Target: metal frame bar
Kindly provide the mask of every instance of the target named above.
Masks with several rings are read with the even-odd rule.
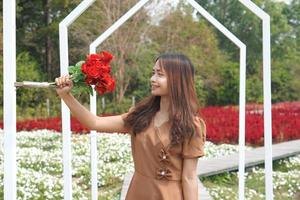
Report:
[[[271,43],[270,39],[271,35],[270,24],[270,16],[264,11],[256,5],[256,4],[249,0],[239,0],[242,4],[262,20],[263,40],[263,86],[264,108],[264,135],[265,157],[265,194],[267,200],[273,200],[273,185],[272,174],[273,170],[272,161],[272,113],[271,90]]]
[[[66,104],[61,99],[62,119],[62,123],[63,145],[63,166],[64,188],[64,199],[68,200],[72,200],[72,175],[71,152],[71,132],[70,115],[70,111]],[[65,18],[60,22],[59,27],[60,61],[60,71],[61,75],[68,74],[69,58],[68,51],[68,28],[83,12],[95,2],[95,0],[84,0]]]
[[[241,200],[244,195],[244,190],[245,180],[244,176],[245,172],[245,100],[246,92],[245,94],[246,86],[246,45],[242,42],[233,34],[225,27],[212,16],[194,0],[186,0],[192,6],[203,16],[236,45],[240,50],[240,77],[242,77],[240,80],[240,92],[239,127],[239,187],[239,195]],[[150,0],[141,0],[130,10],[124,15],[108,29],[97,38],[90,46],[90,52],[96,52],[96,47],[100,45],[104,41],[115,31],[123,24],[134,14],[146,4]]]
[[[242,42],[224,26],[214,18],[202,7],[194,0],[187,0],[197,11],[211,23],[229,39],[240,49],[240,82],[239,105],[239,169],[238,173],[239,179],[239,198],[240,200],[244,199],[245,181],[245,175],[244,177],[245,171],[245,111],[246,89],[246,45]]]
[[[120,18],[108,29],[103,33],[95,40],[91,43],[89,49],[90,49],[90,53],[96,53],[96,48],[105,40],[124,23],[140,9],[150,0],[141,0],[128,11]],[[97,142],[96,131],[91,131],[90,139],[91,145],[91,167],[92,189],[92,199],[95,200],[97,199],[97,146]],[[96,93],[93,89],[93,96],[90,96],[90,109],[92,113],[96,114],[96,104],[97,98]]]
[[[16,166],[17,166],[16,157],[16,88],[14,87],[14,83],[16,80],[16,0],[4,0],[3,3],[3,92],[4,92],[3,96],[4,106],[3,104],[4,128],[4,199],[12,200],[16,199],[16,175],[17,171]]]

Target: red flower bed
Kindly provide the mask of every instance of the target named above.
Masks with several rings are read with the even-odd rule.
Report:
[[[239,106],[226,106],[224,107],[207,107],[202,109],[201,112],[207,126],[207,140],[217,143],[227,143],[236,144],[238,143],[239,125]],[[300,139],[300,102],[283,102],[272,105],[272,135],[273,143],[297,139]],[[259,145],[263,145],[264,143],[263,111],[263,105],[255,104],[248,104],[246,107],[246,144]]]
[[[28,131],[44,129],[55,130],[53,131],[61,132],[62,130],[62,121],[60,117],[54,117],[56,118],[36,119],[32,120],[18,121],[17,124],[17,131]],[[75,118],[71,116],[71,131],[75,133],[85,134],[90,132],[90,130],[84,126]],[[0,124],[0,128],[3,129],[3,123],[1,120]],[[100,116],[110,116],[107,114],[103,115]]]
[[[239,125],[239,106],[227,106],[221,107],[215,106],[213,107],[206,107],[201,110],[201,113],[206,123],[207,129],[207,140],[216,143],[225,143],[236,144],[238,143]],[[300,139],[300,102],[283,102],[283,103],[272,104],[272,133],[273,143],[276,143],[289,140]],[[248,104],[246,107],[246,144],[257,145],[263,145],[264,141],[263,116],[263,105],[255,104]],[[25,130],[29,131],[37,129],[49,129],[61,132],[61,118],[54,118],[31,120],[21,121],[17,123],[17,131]],[[71,117],[71,131],[75,133],[89,133],[89,129],[83,126],[73,117]],[[3,122],[0,122],[0,128],[3,128]],[[108,115],[100,115],[103,116],[110,116]]]

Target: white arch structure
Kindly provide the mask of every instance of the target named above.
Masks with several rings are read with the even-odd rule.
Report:
[[[270,16],[250,0],[239,0],[242,4],[262,20],[263,40],[263,86],[264,108],[264,136],[265,158],[265,194],[267,200],[273,199],[273,183],[272,174],[273,170],[272,161],[272,124],[271,89],[271,42],[270,38],[271,34],[270,25]]]
[[[3,22],[4,30],[3,34],[4,42],[3,62],[4,84],[4,200],[12,200],[16,199],[16,90],[14,83],[16,80],[16,25],[15,21],[16,15],[16,5],[15,0],[4,0],[3,5]],[[263,51],[264,83],[264,106],[265,110],[264,115],[265,140],[266,152],[265,158],[266,164],[266,199],[273,199],[272,180],[272,160],[271,97],[271,88],[270,69],[271,65],[270,44],[270,20],[269,16],[253,3],[249,0],[239,0],[243,4],[263,20]],[[246,63],[246,45],[243,43],[225,27],[212,16],[194,0],[186,0],[192,6],[204,17],[218,29],[240,49],[240,75],[239,118],[239,200],[244,199],[245,146],[245,101]],[[64,166],[63,170],[64,178],[64,199],[68,200],[72,199],[71,158],[71,141],[70,118],[70,111],[62,100],[62,121],[63,143],[63,158]],[[60,55],[61,75],[67,74],[69,65],[68,54],[68,26],[72,24],[83,12],[95,2],[95,0],[84,0],[59,24],[60,46]],[[95,53],[97,47],[139,10],[150,0],[141,0],[94,41],[90,45],[90,53]],[[96,135],[96,131],[91,131],[91,159],[92,181],[92,199],[97,199],[97,156]],[[90,96],[90,108],[92,113],[96,114],[96,94],[94,91],[94,96]]]

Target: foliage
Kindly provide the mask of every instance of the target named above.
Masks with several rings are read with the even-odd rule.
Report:
[[[47,90],[39,88],[19,88],[16,90],[17,100],[17,118],[18,120],[34,118],[48,117],[53,116],[57,116],[60,111],[59,99],[57,97],[55,91],[51,89]],[[35,81],[43,81],[43,75],[40,70],[36,61],[30,56],[28,52],[23,52],[17,55],[17,76],[16,81],[22,81],[26,80]],[[48,113],[46,104],[47,98],[50,102],[50,107],[51,105],[50,113]],[[3,91],[0,94],[0,102],[3,106]],[[0,69],[3,70],[2,57],[0,57]],[[0,85],[1,92],[3,90],[3,83],[1,80]],[[0,112],[3,117],[3,109],[1,106]],[[3,73],[0,73],[0,78],[3,79]]]
[[[72,81],[74,82],[74,87],[72,88],[72,92],[74,92],[74,94],[86,93],[92,95],[93,93],[92,86],[89,86],[85,84],[84,79],[84,75],[81,71],[81,65],[86,61],[79,61],[73,66],[69,66],[68,69],[69,73],[72,77]]]
[[[300,55],[299,46],[299,35],[300,31],[299,20],[299,2],[295,0],[288,4],[270,0],[255,0],[254,2],[271,16],[271,34],[272,77],[275,80],[272,80],[272,102],[289,101],[300,100],[299,92],[295,92],[295,88],[299,91],[299,83],[300,70],[299,59]],[[252,102],[261,103],[263,100],[263,93],[262,89],[263,85],[262,50],[262,24],[260,19],[251,12],[238,1],[232,0],[225,1],[219,0],[202,0],[198,2],[231,31],[247,45],[247,102]],[[221,32],[217,31],[217,36],[221,49],[231,55],[231,61],[236,62],[239,58],[239,51]],[[203,19],[200,15],[199,19]]]
[[[206,98],[199,100],[206,105],[218,104],[219,102],[213,97],[216,92],[216,88],[220,83],[222,77],[220,72],[223,66],[227,61],[226,55],[218,49],[218,42],[212,28],[209,27],[205,21],[198,21],[193,18],[190,8],[183,6],[183,9],[178,9],[171,13],[161,20],[158,26],[154,28],[149,37],[151,43],[149,43],[148,48],[156,48],[158,53],[169,52],[178,52],[183,53],[190,58],[195,68],[196,74],[196,78],[201,80],[196,80],[197,90],[197,96]]]
[[[132,77],[134,77],[131,81],[128,87],[128,94],[132,94],[131,95],[136,97],[136,101],[140,101],[141,100],[145,97],[150,95],[151,91],[151,85],[150,87],[151,81],[150,81],[152,70],[155,64],[155,59],[158,54],[158,53],[155,49],[151,48],[141,48],[140,51],[140,56],[136,58],[137,65],[139,66],[139,70],[134,71],[132,75]]]
[[[239,71],[238,67],[239,51],[227,38],[210,24],[201,15],[190,15],[195,12],[192,7],[184,3],[179,3],[177,8],[163,14],[158,24],[152,24],[146,10],[142,9],[101,44],[101,48],[113,52],[117,60],[112,63],[112,72],[116,80],[116,89],[114,93],[102,95],[108,100],[108,107],[104,110],[98,108],[100,113],[109,112],[125,111],[130,104],[130,99],[134,96],[138,102],[150,93],[150,71],[154,64],[155,57],[166,51],[181,52],[187,55],[192,61],[196,70],[196,78],[195,82],[198,97],[203,106],[214,105],[238,104],[238,92]],[[22,0],[17,0],[17,56],[22,55],[27,60],[18,65],[17,79],[21,81],[25,80],[52,81],[60,75],[59,66],[59,58],[58,27],[59,23],[80,1],[55,0],[51,1],[47,0],[37,2]],[[300,1],[294,0],[289,4],[268,0],[255,0],[254,2],[271,15],[271,27],[272,61],[271,70],[272,86],[272,102],[293,101],[299,101],[300,97],[300,48]],[[198,2],[247,45],[247,58],[246,103],[263,103],[263,80],[261,28],[261,20],[243,6],[240,2],[233,0],[203,0]],[[70,63],[74,63],[87,55],[90,42],[103,32],[129,9],[135,3],[133,0],[115,1],[97,1],[70,26],[69,48]],[[17,89],[18,118],[24,118],[56,116],[60,115],[60,101],[54,90],[36,89]],[[88,95],[81,91],[75,92],[76,88],[73,92],[75,97],[84,104],[88,104],[90,100]],[[48,98],[51,105],[49,114],[45,104]],[[32,75],[25,70],[28,63],[28,69],[35,71]],[[2,57],[0,56],[0,68],[3,72]],[[3,91],[3,83],[1,81],[0,90]],[[1,30],[0,36],[1,42],[3,37]],[[3,92],[0,95],[2,105]],[[0,116],[4,115],[1,107]],[[0,78],[4,79],[2,72]],[[3,24],[1,16],[0,24]],[[102,105],[98,100],[97,104]]]
[[[135,77],[134,75],[144,68],[147,63],[143,62],[141,66],[136,60],[144,55],[141,55],[141,50],[145,48],[143,41],[143,34],[146,34],[148,30],[152,26],[149,26],[149,18],[144,9],[142,9],[131,18],[101,44],[101,50],[105,50],[111,52],[115,57],[114,61],[112,64],[112,74],[116,79],[116,89],[110,97],[116,104],[121,104],[126,94],[131,95],[128,91],[129,86]],[[82,15],[71,27],[71,32],[70,36],[71,42],[71,48],[70,50],[71,60],[78,60],[78,57],[81,57],[87,53],[90,42],[95,40],[101,33],[105,31],[127,11],[136,3],[134,0],[125,0],[121,1],[113,0],[111,1],[96,1],[92,7],[82,14]],[[80,45],[80,49],[76,47]]]
[[[239,93],[240,95],[239,86],[240,82],[239,77],[239,64],[237,63],[233,63],[227,62],[221,69],[221,74],[222,80],[218,88],[216,93],[217,95],[217,102],[219,102],[219,104],[228,105],[235,105],[239,104]]]
[[[37,111],[45,113],[46,105],[45,106],[46,101],[46,97],[47,91],[39,88],[22,88],[22,87],[17,89],[17,116],[24,116],[22,117],[34,116]],[[37,62],[32,58],[28,52],[23,52],[18,54],[16,59],[17,61],[17,81],[22,81],[26,80],[35,81],[42,81],[43,77]]]
[[[125,97],[122,101],[121,103],[117,104],[116,103],[111,101],[112,102],[110,102],[106,105],[105,109],[102,110],[102,114],[103,113],[118,114],[128,112],[128,107],[129,109],[132,105],[131,98],[127,97]]]
[[[30,56],[34,57],[39,66],[41,71],[45,74],[45,79],[48,81],[53,81],[55,77],[57,77],[59,73],[59,36],[58,38],[59,22],[64,18],[65,18],[70,11],[74,9],[78,2],[79,1],[57,0],[32,1],[22,0],[16,0],[17,11],[16,15],[17,31],[17,52],[19,53],[25,51],[29,52]]]

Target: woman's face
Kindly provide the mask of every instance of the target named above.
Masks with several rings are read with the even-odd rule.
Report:
[[[167,81],[167,77],[165,72],[164,69],[159,67],[159,62],[157,61],[154,67],[153,66],[151,81],[151,91],[152,95],[157,96],[163,96],[168,95]]]

